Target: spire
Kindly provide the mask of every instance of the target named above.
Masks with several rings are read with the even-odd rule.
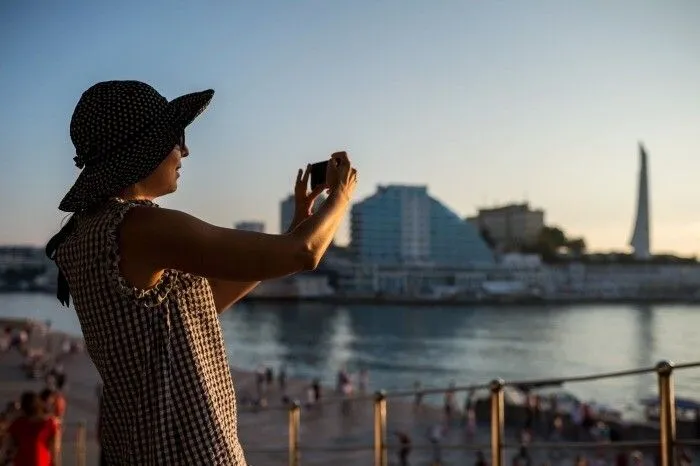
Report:
[[[649,196],[647,154],[642,142],[639,142],[639,149],[640,167],[638,183],[638,191],[636,219],[630,243],[634,251],[634,256],[639,259],[647,259],[651,256],[650,249],[650,219]]]

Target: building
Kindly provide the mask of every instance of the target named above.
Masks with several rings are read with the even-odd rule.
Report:
[[[265,231],[265,223],[258,221],[242,221],[235,224],[234,227],[236,229],[255,232],[264,233]]]
[[[27,291],[39,289],[49,286],[53,286],[56,282],[58,270],[54,263],[47,257],[43,248],[28,246],[1,246],[0,251],[0,290],[9,291]]]
[[[365,264],[426,266],[437,267],[463,267],[472,264],[493,264],[493,255],[475,227],[471,223],[464,221],[455,213],[427,193],[427,186],[381,185],[375,194],[355,204],[351,212],[351,247],[356,260]]]
[[[295,207],[295,199],[292,193],[280,202],[280,233],[285,233],[291,224],[294,217]],[[323,203],[327,198],[326,194],[321,194],[314,203],[312,211],[315,212]]]
[[[0,273],[10,269],[44,269],[50,261],[47,257],[43,248],[28,246],[0,246]]]
[[[292,194],[283,199],[280,203],[280,222],[279,233],[285,233],[291,224],[294,216],[295,208],[295,202],[294,195]]]
[[[480,231],[487,231],[495,246],[502,250],[516,250],[520,247],[536,243],[541,232],[545,225],[545,213],[542,209],[532,210],[528,203],[512,204],[490,208],[483,208],[478,210],[478,215],[467,219],[476,225]]]
[[[334,295],[334,289],[330,286],[328,275],[321,273],[301,273],[281,278],[264,281],[248,295],[253,298],[303,299],[328,297]]]
[[[650,247],[650,216],[649,195],[648,174],[647,155],[645,149],[640,142],[639,147],[640,167],[638,183],[637,209],[635,222],[629,245],[633,247],[633,254],[635,258],[644,260],[651,258]]]

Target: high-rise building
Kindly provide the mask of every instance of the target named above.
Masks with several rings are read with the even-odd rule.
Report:
[[[481,231],[486,230],[497,247],[504,250],[517,249],[522,246],[532,245],[536,243],[541,232],[545,225],[545,212],[540,209],[532,210],[527,202],[520,204],[511,204],[490,208],[480,208],[476,216],[466,219],[473,223]]]
[[[287,231],[294,217],[295,209],[295,198],[292,193],[280,202],[280,233],[283,233]],[[316,212],[322,203],[326,200],[327,196],[324,192],[315,200],[312,208],[312,212]]]
[[[351,215],[351,248],[356,258],[362,262],[383,265],[429,265],[455,267],[481,263],[492,263],[494,259],[491,251],[481,237],[478,230],[470,223],[463,220],[447,207],[429,195],[426,186],[381,185],[375,194],[353,205]]]
[[[647,259],[651,256],[650,247],[650,217],[649,194],[648,165],[647,154],[642,143],[639,143],[639,153],[640,165],[638,183],[637,207],[636,218],[631,238],[629,243],[633,250],[633,255],[638,259]]]
[[[280,203],[280,233],[285,233],[288,229],[292,222],[294,216],[295,208],[295,199],[293,193],[284,199]]]
[[[258,221],[242,221],[235,224],[234,227],[235,229],[265,233],[265,223]]]

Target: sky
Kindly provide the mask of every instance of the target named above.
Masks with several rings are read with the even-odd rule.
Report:
[[[700,158],[700,3],[696,0],[550,0],[482,2],[465,0],[303,1],[60,1],[0,1],[0,244],[42,244],[57,230],[64,215],[56,206],[77,176],[69,134],[70,116],[82,92],[97,81],[132,78],[150,83],[168,98],[211,87],[217,92],[209,109],[189,127],[187,135],[191,156],[184,161],[178,192],[158,202],[226,227],[240,220],[264,220],[272,233],[279,230],[279,201],[291,192],[297,168],[347,149],[359,172],[358,200],[372,194],[378,184],[425,184],[434,196],[461,216],[473,215],[478,208],[523,201],[546,211],[546,222],[561,227],[571,236],[583,236],[592,250],[625,250],[632,230],[638,167],[638,142],[643,140],[649,155],[653,251],[700,255],[700,213],[698,209]]]

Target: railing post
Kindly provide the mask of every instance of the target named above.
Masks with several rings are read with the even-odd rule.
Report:
[[[300,464],[299,442],[300,430],[300,406],[299,402],[295,400],[291,404],[289,408],[288,419],[289,427],[289,466],[299,466]]]
[[[496,379],[491,382],[490,387],[491,395],[490,399],[491,409],[491,438],[490,436],[491,450],[491,466],[503,466],[504,412],[504,390],[503,392],[504,382],[502,379]]]
[[[388,462],[388,458],[386,444],[386,395],[384,391],[379,391],[375,393],[374,408],[374,466],[387,466]]]
[[[85,421],[80,421],[77,427],[76,436],[75,450],[76,456],[76,466],[86,466],[86,425]]]
[[[669,361],[660,361],[656,367],[658,379],[659,395],[659,413],[660,435],[660,466],[675,466],[676,419],[675,412],[675,397],[674,384],[672,375],[673,371],[673,363]]]

